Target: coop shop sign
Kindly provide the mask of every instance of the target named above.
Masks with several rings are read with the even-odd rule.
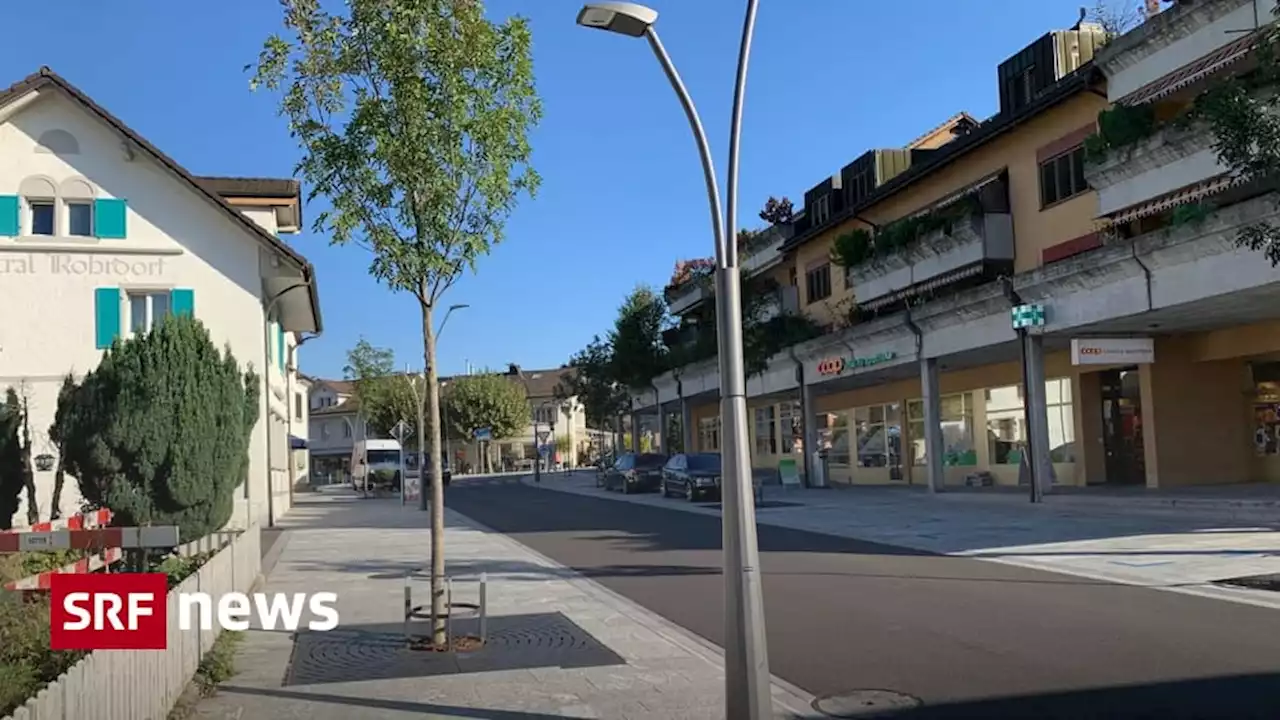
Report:
[[[825,376],[838,375],[848,369],[854,369],[870,367],[889,361],[896,358],[896,352],[888,351],[874,355],[863,357],[852,356],[848,358],[839,357],[820,360],[817,366],[818,373]]]
[[[12,256],[0,256],[0,275],[27,276],[47,275],[75,277],[158,277],[164,274],[165,258],[142,259],[78,253],[48,254],[25,253]]]

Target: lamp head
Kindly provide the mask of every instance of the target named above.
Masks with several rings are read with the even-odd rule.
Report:
[[[656,11],[644,6],[627,2],[598,2],[584,5],[577,18],[577,23],[582,26],[600,29],[632,37],[642,37],[656,20],[658,15]]]
[[[454,304],[449,307],[447,311],[450,311],[462,309],[469,308],[469,304]]]

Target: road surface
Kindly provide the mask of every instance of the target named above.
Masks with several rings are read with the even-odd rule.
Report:
[[[1280,718],[1280,612],[1164,591],[1120,585],[759,524],[771,671],[819,697],[867,689],[886,689],[920,699],[925,707],[908,718]],[[722,646],[721,527],[716,517],[510,484],[471,484],[457,478],[446,496],[449,506],[576,570],[712,642]]]

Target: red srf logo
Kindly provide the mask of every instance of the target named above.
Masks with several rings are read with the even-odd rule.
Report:
[[[167,642],[167,576],[162,573],[119,573],[115,574],[58,574],[51,577],[50,646],[52,650],[130,650],[165,649]]]

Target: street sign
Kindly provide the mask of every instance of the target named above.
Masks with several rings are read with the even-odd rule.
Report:
[[[1045,325],[1046,315],[1044,306],[1039,304],[1027,304],[1014,307],[1011,311],[1012,329],[1022,329],[1032,327],[1040,327]]]
[[[403,444],[406,438],[409,434],[409,428],[404,421],[400,421],[392,428],[392,434],[395,439]]]
[[[486,441],[491,440],[491,428],[478,428],[474,430],[474,436],[476,440]]]
[[[544,445],[539,446],[539,452],[541,456],[545,457],[549,456],[553,448],[549,445]]]
[[[550,435],[549,431],[538,431],[537,434],[539,444],[546,443]]]

